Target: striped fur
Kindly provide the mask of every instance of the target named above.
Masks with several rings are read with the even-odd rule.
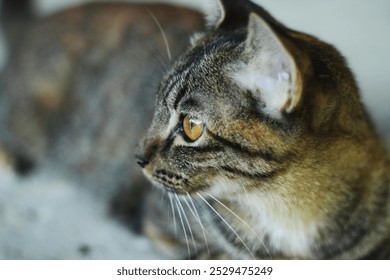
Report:
[[[172,236],[168,242],[158,242],[168,251],[172,249],[176,256],[219,258],[279,258],[334,259],[389,258],[390,218],[390,167],[382,142],[377,136],[360,100],[357,85],[344,59],[334,47],[311,36],[287,28],[262,8],[248,1],[221,0],[221,17],[206,35],[197,39],[179,59],[161,82],[154,119],[147,135],[139,146],[137,158],[148,178],[167,192],[167,201],[160,206],[146,207],[145,231],[155,238]],[[191,143],[184,135],[182,124],[185,114],[204,122],[203,136]],[[161,226],[161,213],[173,216],[169,224],[177,223],[176,236],[171,227]],[[181,254],[177,253],[180,246],[184,246]]]

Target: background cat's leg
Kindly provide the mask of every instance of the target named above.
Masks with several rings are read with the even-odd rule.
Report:
[[[130,183],[118,189],[118,190],[113,196],[110,202],[110,214],[132,230],[133,232],[138,234],[142,234],[142,230],[143,206],[142,202],[145,198],[145,189],[149,189],[150,183],[144,176],[138,176],[134,174]]]

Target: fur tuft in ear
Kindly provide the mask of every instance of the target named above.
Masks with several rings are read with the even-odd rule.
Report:
[[[256,14],[250,14],[248,26],[248,34],[246,42],[245,53],[246,60],[238,64],[238,69],[233,75],[233,79],[241,86],[251,91],[265,106],[264,112],[276,118],[280,118],[283,112],[289,113],[293,111],[299,103],[302,91],[301,77],[293,57],[283,44],[277,35],[265,21]]]
[[[190,42],[192,46],[196,45],[198,41],[199,41],[206,36],[205,35],[205,34],[201,32],[197,32],[193,34],[190,38]]]

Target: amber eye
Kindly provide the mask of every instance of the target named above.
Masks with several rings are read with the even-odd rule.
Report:
[[[185,115],[183,121],[183,129],[186,136],[187,136],[190,141],[195,141],[199,139],[202,134],[204,129],[204,125],[203,122],[188,115]]]

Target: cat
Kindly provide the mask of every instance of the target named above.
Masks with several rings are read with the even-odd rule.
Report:
[[[202,21],[200,14],[184,9],[165,6],[130,6],[123,4],[90,4],[41,19],[9,12],[5,27],[11,55],[0,78],[0,160],[13,167],[24,177],[41,169],[51,169],[63,176],[76,181],[99,198],[108,199],[117,211],[125,212],[126,223],[131,212],[139,206],[140,197],[144,197],[141,214],[144,232],[173,258],[228,258],[232,259],[273,258],[333,259],[344,258],[389,258],[389,223],[388,212],[389,164],[383,148],[359,99],[356,83],[343,58],[333,47],[311,36],[288,29],[260,7],[248,1],[220,1],[220,11],[209,24],[209,32],[195,34],[193,44],[177,61],[170,72],[163,78],[168,61],[160,55],[165,46],[156,18],[173,45],[171,57],[175,58],[186,47],[188,35],[199,28]],[[137,159],[146,174],[157,186],[152,190],[136,168],[132,155],[133,147],[153,118],[154,97],[158,79],[162,79],[156,104],[155,116],[147,137],[140,143]]]
[[[177,60],[160,84],[153,121],[145,137],[139,144],[135,158],[146,176],[155,186],[155,193],[150,192],[144,207],[143,230],[164,250],[173,256],[186,258],[262,259],[390,259],[390,165],[384,146],[360,100],[358,88],[353,75],[342,55],[332,46],[312,36],[288,28],[261,7],[247,0],[219,0],[218,12],[211,16],[208,31],[194,37],[193,43]]]
[[[43,169],[71,181],[107,204],[113,213],[123,217],[127,223],[136,213],[143,190],[149,184],[144,178],[133,157],[134,148],[151,121],[158,83],[171,63],[187,46],[192,32],[203,26],[203,15],[190,9],[161,4],[157,5],[97,3],[79,6],[45,17],[34,16],[31,1],[3,1],[3,28],[9,51],[8,60],[0,75],[0,158],[2,164],[14,169],[25,179]]]

